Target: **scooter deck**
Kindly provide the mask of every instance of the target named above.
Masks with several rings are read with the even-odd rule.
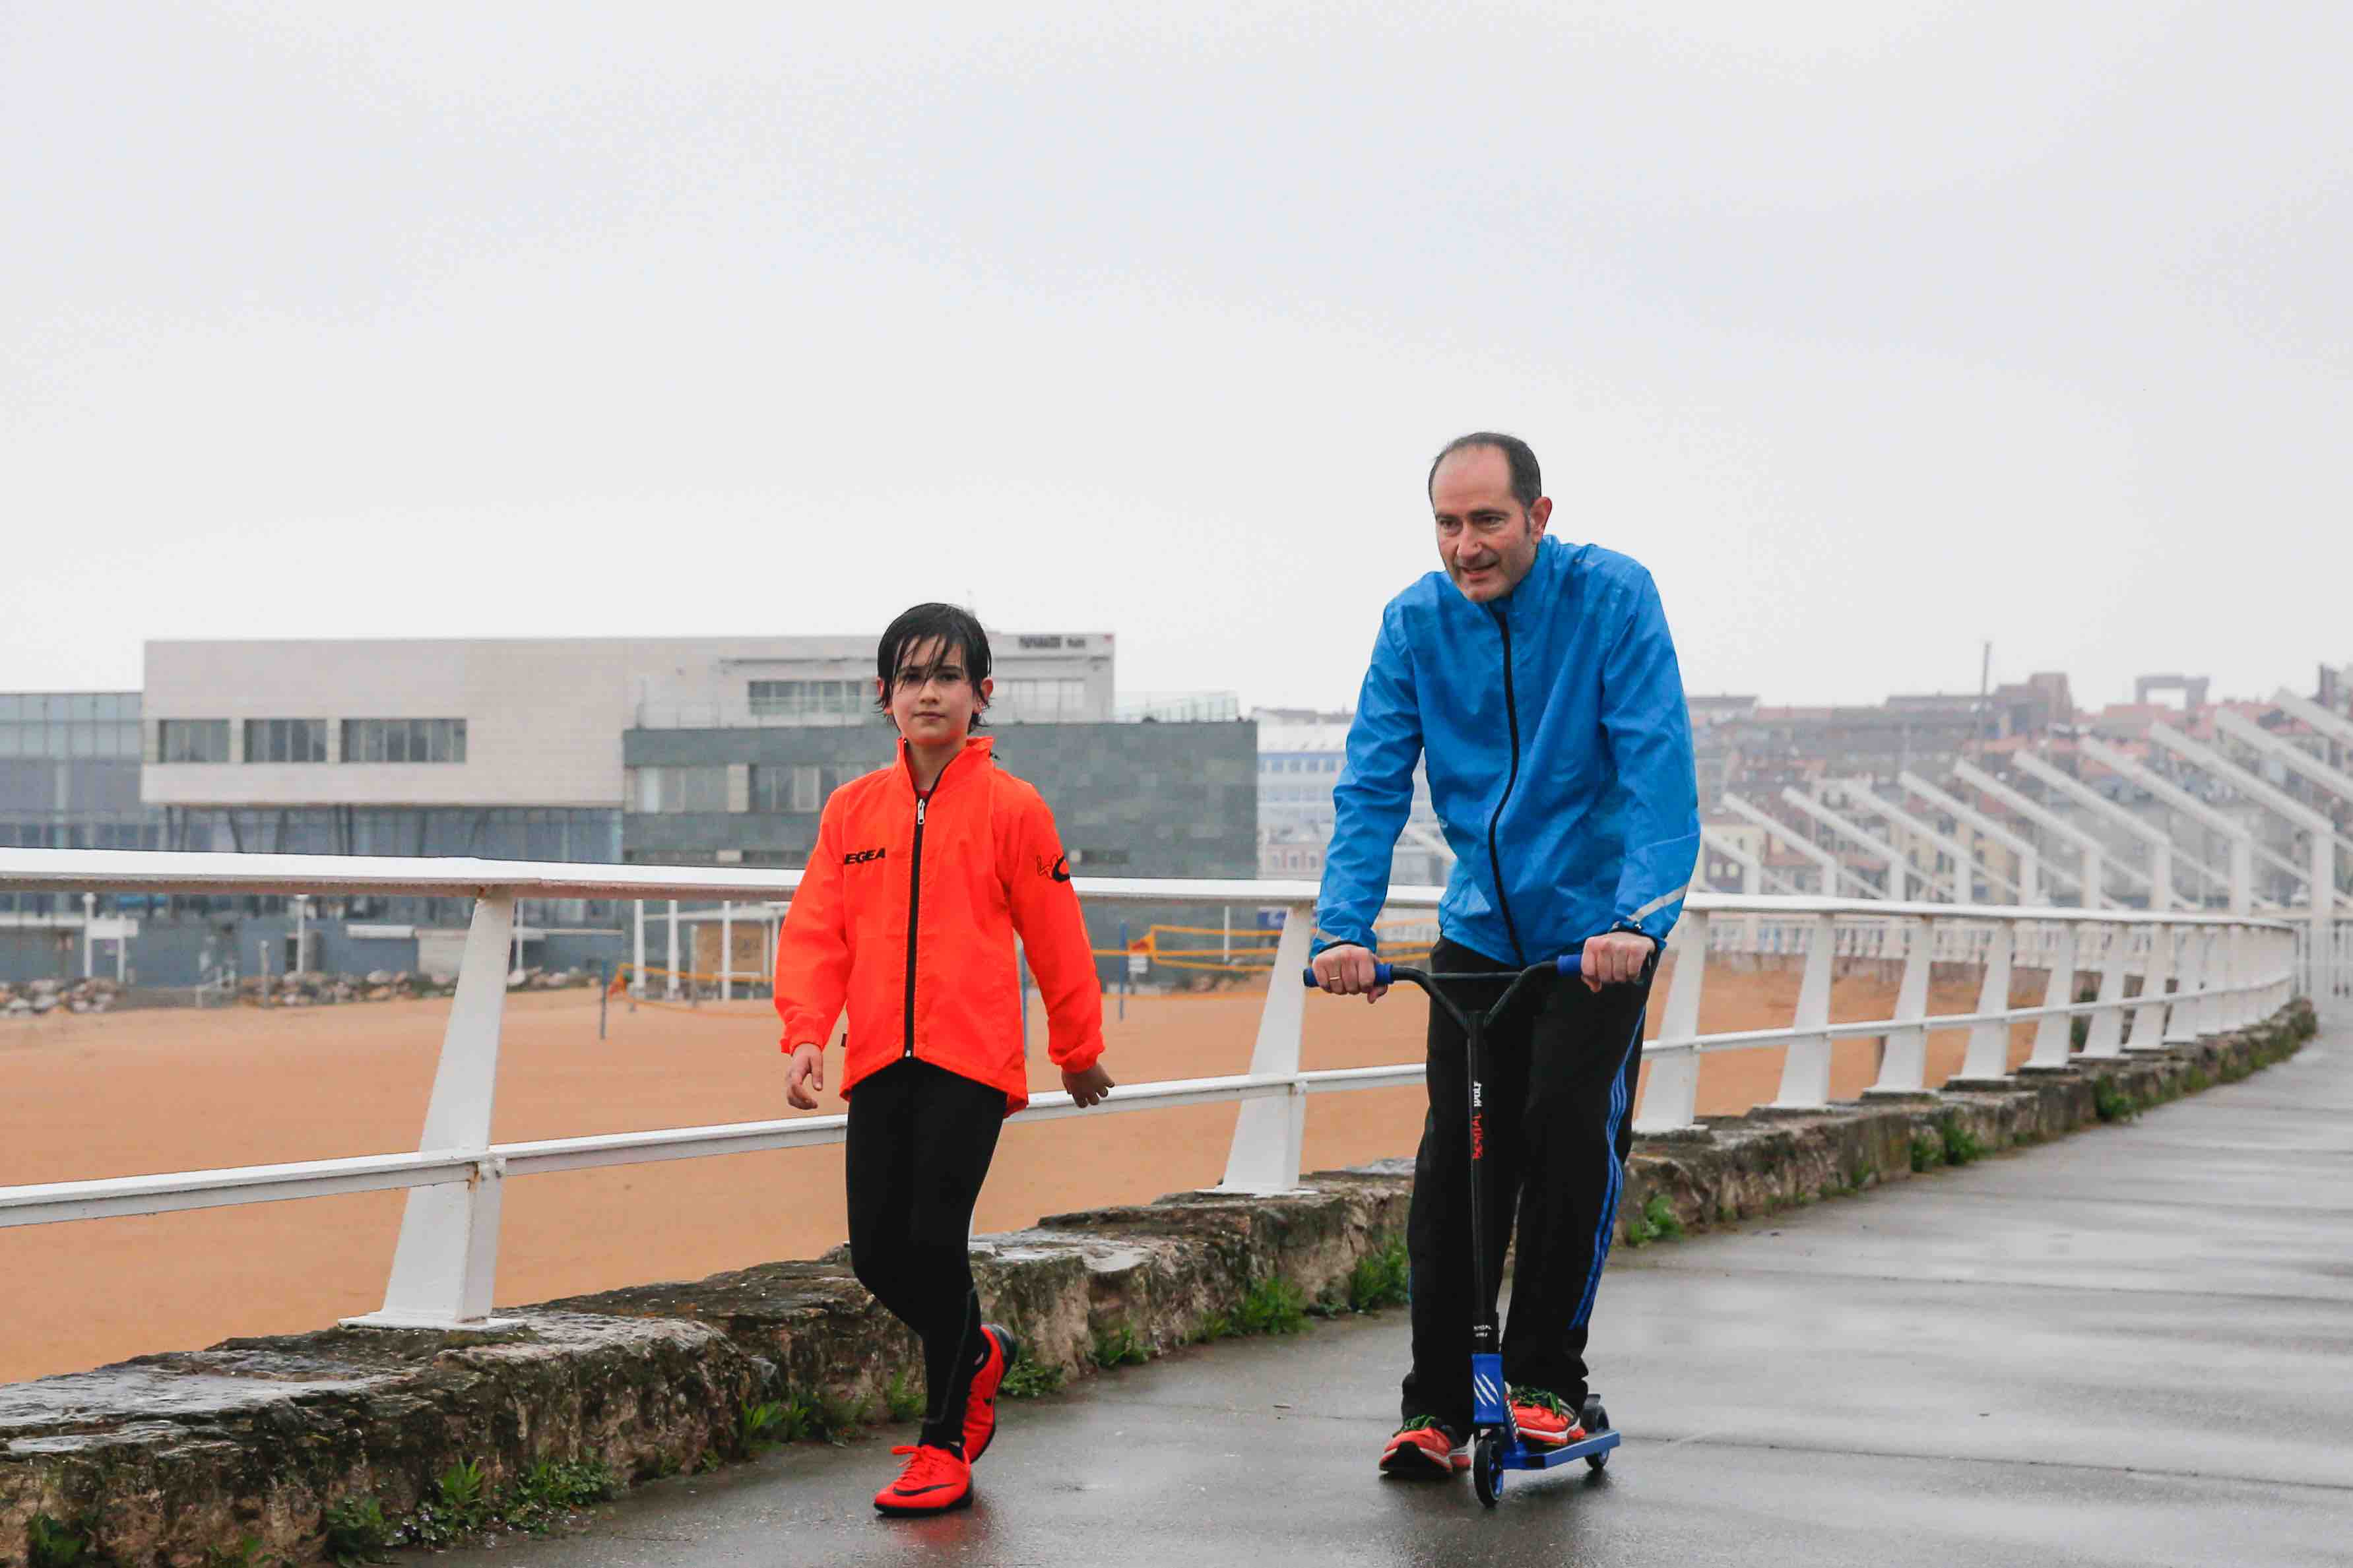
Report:
[[[1557,1447],[1531,1447],[1523,1440],[1515,1441],[1504,1454],[1504,1468],[1507,1469],[1544,1470],[1612,1449],[1621,1443],[1621,1434],[1612,1428]]]

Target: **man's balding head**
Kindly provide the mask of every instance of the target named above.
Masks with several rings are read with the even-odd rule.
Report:
[[[1506,597],[1530,571],[1553,504],[1541,492],[1541,473],[1532,448],[1515,437],[1489,431],[1459,437],[1443,447],[1430,468],[1428,487],[1442,563],[1460,592],[1477,604]]]

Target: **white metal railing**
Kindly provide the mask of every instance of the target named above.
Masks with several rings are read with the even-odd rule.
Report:
[[[1706,1051],[1786,1047],[1778,1108],[1805,1110],[1827,1106],[1833,1040],[1873,1035],[1886,1039],[1876,1094],[1920,1092],[1930,1028],[1969,1028],[1964,1078],[1982,1081],[2005,1075],[2011,1024],[2038,1024],[2029,1070],[2064,1068],[2072,1017],[2092,1018],[2083,1055],[2098,1058],[2158,1048],[2264,1016],[2296,991],[2299,973],[2344,975],[2353,928],[2337,927],[2333,953],[2300,952],[2298,928],[2240,916],[1696,894],[1685,906],[1660,1037],[1643,1047],[1651,1070],[1634,1125],[1648,1133],[1694,1127],[1699,1062]],[[483,1323],[493,1303],[502,1183],[508,1176],[838,1142],[847,1118],[834,1115],[506,1143],[491,1141],[501,1021],[516,900],[526,898],[767,900],[790,896],[799,872],[439,859],[0,848],[0,891],[470,896],[477,900],[422,1133],[417,1152],[0,1188],[0,1227],[399,1188],[410,1194],[382,1310],[356,1321],[417,1328]],[[1307,1095],[1419,1084],[1422,1063],[1303,1071],[1299,1047],[1308,993],[1296,980],[1308,957],[1315,884],[1299,881],[1078,878],[1074,887],[1086,902],[1279,907],[1286,911],[1247,1072],[1119,1087],[1094,1115],[1233,1101],[1240,1109],[1222,1184],[1235,1191],[1283,1191],[1299,1182]],[[1703,1035],[1697,1026],[1711,953],[1804,954],[1799,997],[1788,1027]],[[1832,966],[1843,958],[1903,963],[1894,1016],[1873,1022],[1830,1022]],[[1926,1013],[1932,963],[1968,963],[1982,971],[1977,1010],[1958,1016]],[[2010,976],[2017,967],[2048,971],[2042,1005],[2010,1007]],[[1066,1093],[1039,1094],[1018,1120],[1045,1121],[1078,1113]],[[1394,887],[1391,910],[1435,910],[1441,889]],[[2073,1003],[2078,974],[2098,976],[2096,999]]]

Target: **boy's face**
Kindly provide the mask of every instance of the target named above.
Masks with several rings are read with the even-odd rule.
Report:
[[[902,654],[897,680],[885,700],[901,733],[913,745],[960,744],[968,736],[976,711],[987,706],[994,681],[971,682],[963,651],[939,637],[911,644]]]

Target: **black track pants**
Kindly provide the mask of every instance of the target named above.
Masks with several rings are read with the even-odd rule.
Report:
[[[959,1446],[971,1374],[983,1355],[982,1319],[967,1257],[973,1212],[1001,1130],[1007,1102],[1003,1091],[910,1058],[861,1079],[849,1098],[845,1157],[850,1249],[855,1275],[923,1343],[928,1402],[921,1442]]]
[[[1495,1308],[1516,1209],[1518,1230],[1511,1310],[1502,1344],[1507,1379],[1520,1386],[1549,1390],[1575,1408],[1586,1395],[1588,1321],[1611,1234],[1628,1152],[1643,1016],[1653,967],[1639,982],[1592,992],[1577,980],[1538,981],[1484,1037],[1486,1279],[1472,1281],[1469,1219],[1468,1068],[1464,1033],[1435,1005],[1430,1009],[1428,1041],[1429,1113],[1420,1144],[1409,1222],[1413,1363],[1402,1387],[1402,1417],[1434,1416],[1461,1436],[1472,1427],[1471,1336],[1476,1316]],[[1442,940],[1429,963],[1432,973],[1512,973],[1515,968]],[[1472,982],[1445,988],[1474,1017],[1501,996],[1502,982]]]

